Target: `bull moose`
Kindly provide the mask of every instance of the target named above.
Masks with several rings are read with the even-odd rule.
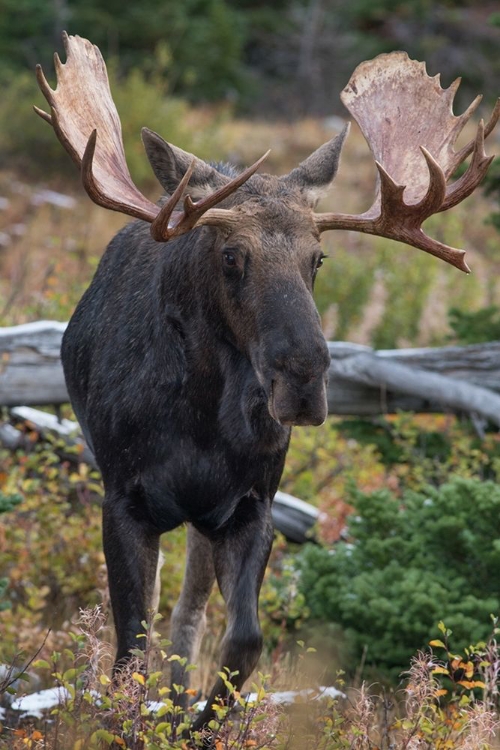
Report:
[[[141,132],[149,163],[167,195],[156,206],[136,189],[126,165],[119,118],[111,96],[105,65],[99,50],[86,39],[65,36],[66,64],[56,56],[57,88],[52,90],[38,65],[38,82],[51,108],[51,115],[38,109],[80,169],[84,187],[94,203],[136,218],[113,238],[69,324],[62,344],[62,358],[71,403],[103,475],[103,537],[117,640],[116,670],[126,662],[153,604],[161,534],[187,522],[187,560],[182,592],[172,616],[173,651],[193,662],[203,632],[206,603],[216,579],[227,606],[227,623],[219,663],[234,674],[235,687],[239,690],[256,665],[263,645],[258,616],[258,596],[272,541],[271,503],[280,481],[292,425],[321,425],[327,416],[326,386],[330,357],[313,300],[314,281],[323,258],[319,237],[324,230],[349,229],[401,240],[468,272],[463,252],[428,237],[420,226],[429,215],[452,208],[475,190],[489,167],[483,143],[500,116],[500,102],[486,126],[479,124],[476,137],[456,152],[453,146],[481,97],[458,117],[451,112],[458,81],[446,89],[403,52],[384,54],[357,67],[341,97],[367,138],[380,174],[373,207],[359,215],[314,212],[318,201],[334,179],[348,127],[283,177],[256,173],[265,156],[242,172],[230,166],[211,165],[168,143],[147,128]],[[193,728],[203,727],[212,715],[211,704],[227,690],[219,678]],[[470,164],[460,178],[446,185],[456,168],[472,153]],[[173,664],[173,682],[182,682],[181,666]]]

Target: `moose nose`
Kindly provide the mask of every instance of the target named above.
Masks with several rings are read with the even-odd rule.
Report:
[[[323,424],[326,419],[328,412],[326,389],[326,379],[323,373],[312,379],[306,384],[301,385],[282,372],[272,380],[268,403],[268,408],[271,415],[280,424],[289,426],[296,425],[313,425],[317,426]]]

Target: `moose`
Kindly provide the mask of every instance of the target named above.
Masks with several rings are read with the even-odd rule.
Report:
[[[62,361],[72,405],[101,470],[104,485],[103,540],[117,640],[115,672],[125,665],[154,603],[161,534],[187,523],[187,559],[182,592],[171,617],[173,651],[193,663],[203,633],[207,600],[216,579],[227,607],[227,625],[221,647],[220,666],[231,671],[235,688],[239,690],[256,665],[263,645],[258,616],[258,597],[273,538],[271,505],[281,477],[292,425],[322,425],[328,413],[326,387],[330,357],[312,296],[315,279],[323,259],[319,236],[325,230],[346,229],[391,238],[421,249],[467,272],[464,252],[430,238],[420,226],[430,215],[452,208],[476,189],[493,158],[485,156],[484,141],[500,117],[500,101],[486,126],[480,121],[475,139],[455,151],[456,140],[480,101],[479,96],[460,117],[451,113],[458,80],[446,90],[403,51],[385,54],[358,66],[340,97],[364,133],[376,161],[378,180],[374,205],[363,214],[317,213],[314,208],[335,177],[348,127],[284,176],[256,173],[265,156],[243,172],[228,165],[211,165],[167,142],[147,128],[141,134],[150,165],[167,195],[155,205],[135,187],[126,164],[119,118],[111,96],[105,64],[99,50],[86,39],[65,35],[66,64],[56,56],[57,88],[51,89],[39,65],[36,76],[52,112],[36,111],[51,126],[81,172],[84,188],[96,204],[135,218],[109,244],[92,281],[71,318],[62,344]],[[193,728],[201,728],[212,718],[212,703],[229,698],[222,679],[217,680]],[[180,665],[173,663],[173,683],[188,683]],[[470,154],[469,167],[449,186],[448,180]]]

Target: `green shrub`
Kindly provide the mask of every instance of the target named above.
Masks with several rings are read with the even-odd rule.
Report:
[[[465,345],[500,340],[500,308],[494,305],[485,307],[475,312],[466,312],[454,307],[449,310],[449,323],[454,335],[452,337],[457,343]]]
[[[430,488],[425,492],[406,491],[401,500],[385,490],[368,495],[353,490],[351,502],[356,509],[348,524],[350,539],[338,543],[331,549],[308,545],[299,556],[297,563],[301,572],[299,584],[312,617],[341,624],[349,646],[354,648],[359,658],[365,649],[369,663],[396,676],[400,673],[416,648],[423,648],[433,636],[438,621],[443,619],[453,631],[456,642],[463,646],[486,637],[489,615],[500,610],[498,571],[500,563],[500,487],[493,483],[455,478],[439,488]]]
[[[6,494],[0,491],[0,514],[2,514],[10,511],[23,500],[19,494]],[[0,611],[4,610],[10,607],[10,601],[5,600],[6,593],[8,586],[8,579],[4,577],[0,577]]]

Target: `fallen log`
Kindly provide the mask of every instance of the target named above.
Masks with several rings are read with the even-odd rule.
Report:
[[[0,406],[61,404],[69,401],[60,359],[60,351],[62,336],[66,327],[65,323],[50,321],[39,321],[19,326],[0,328]]]
[[[329,347],[332,360],[328,392],[329,413],[337,415],[370,416],[399,411],[430,412],[457,411],[483,415],[495,424],[500,426],[500,413],[497,395],[500,391],[500,341],[461,347],[456,346],[375,351],[369,347],[342,342],[330,342]],[[0,406],[61,404],[69,401],[59,356],[61,340],[66,324],[52,321],[40,321],[23,325],[0,329]]]
[[[404,394],[431,403],[440,405],[437,411],[451,411],[472,412],[490,421],[500,427],[500,395],[491,390],[457,378],[423,370],[409,365],[387,360],[373,352],[354,355],[338,361],[332,359],[331,370],[338,376],[352,383],[379,387],[383,385],[386,390],[395,393]]]
[[[496,425],[500,424],[500,411],[496,394],[500,393],[500,340],[486,343],[463,346],[386,350],[374,350],[370,347],[342,342],[329,342],[331,358],[328,394],[329,413],[346,416],[373,416],[411,410],[416,413],[435,413],[452,412],[481,413],[486,404],[489,419]],[[488,398],[492,398],[491,408],[487,407]],[[481,394],[474,389],[481,388]]]

